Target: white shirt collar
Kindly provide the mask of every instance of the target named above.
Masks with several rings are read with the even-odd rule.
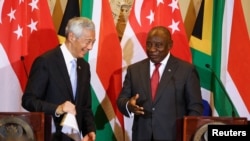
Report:
[[[167,63],[169,59],[170,55],[170,53],[168,53],[166,57],[160,62],[161,64],[161,66],[166,66]],[[150,62],[150,66],[155,66],[153,62],[151,60]]]
[[[65,62],[68,72],[69,73],[70,73],[71,63],[71,62],[74,58],[76,61],[76,57],[75,59],[67,48],[65,44],[63,43],[60,47],[62,51],[62,52]]]
[[[168,53],[166,57],[160,62],[161,64],[159,68],[160,77],[162,75],[165,68],[169,59],[170,55],[170,53]],[[152,75],[153,71],[155,68],[155,64],[154,63],[150,61],[150,77]]]
[[[63,43],[60,48],[61,48],[63,54],[66,64],[70,63],[71,61],[72,60],[77,58],[74,58],[67,48],[65,44]]]

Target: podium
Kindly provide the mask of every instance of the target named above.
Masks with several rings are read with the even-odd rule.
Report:
[[[207,126],[210,124],[221,124],[240,125],[247,125],[248,123],[248,122],[247,118],[240,117],[236,118],[228,117],[219,117],[201,116],[185,116],[184,118],[180,119],[177,120],[177,141],[200,141],[201,139],[201,138],[207,130]]]
[[[51,138],[51,118],[50,116],[46,116],[43,112],[0,112],[0,140],[25,141],[49,141]]]

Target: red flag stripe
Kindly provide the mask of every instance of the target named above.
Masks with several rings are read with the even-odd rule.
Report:
[[[250,96],[249,98],[250,89],[248,89],[248,82],[250,81],[250,77],[241,77],[244,76],[248,76],[250,73],[250,68],[249,66],[250,62],[250,58],[249,54],[250,50],[250,42],[245,19],[244,20],[244,15],[242,9],[241,1],[234,1],[234,6],[233,17],[230,44],[229,52],[228,65],[228,70],[240,94],[249,112],[250,112]]]
[[[122,127],[124,126],[123,123],[123,116],[118,110],[116,104],[116,100],[122,86],[122,54],[121,50],[120,43],[113,20],[113,19],[110,7],[108,0],[103,0],[102,3],[101,21],[100,26],[100,33],[98,49],[97,66],[97,75],[98,75],[103,86],[106,91],[109,98],[113,107],[115,113]]]

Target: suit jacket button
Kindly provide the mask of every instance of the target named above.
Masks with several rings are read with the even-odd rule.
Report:
[[[156,109],[153,107],[152,110],[153,111]]]

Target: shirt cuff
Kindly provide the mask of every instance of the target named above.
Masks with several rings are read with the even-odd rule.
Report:
[[[126,104],[126,109],[128,114],[130,118],[134,117],[134,113],[129,111],[128,108],[128,104],[129,100]]]
[[[60,114],[57,114],[55,111],[55,117],[60,117]]]

